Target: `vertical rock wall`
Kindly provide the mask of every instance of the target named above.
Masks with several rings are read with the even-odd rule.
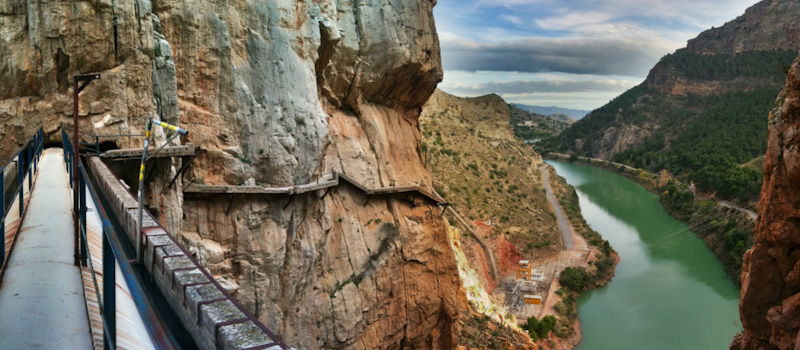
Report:
[[[191,130],[187,140],[207,150],[194,161],[183,180],[209,184],[282,186],[309,182],[324,172],[340,171],[371,187],[418,185],[430,187],[430,178],[419,159],[419,110],[443,77],[430,0],[263,0],[105,0],[58,2],[11,0],[0,3],[0,79],[8,83],[0,85],[0,153],[7,155],[42,123],[51,141],[56,141],[60,124],[71,125],[71,76],[83,73],[99,73],[103,76],[81,94],[81,129],[98,134],[141,134],[149,117],[158,117]],[[459,288],[457,268],[438,209],[420,201],[393,195],[366,197],[355,188],[343,186],[331,191],[292,196],[182,196],[180,179],[171,188],[167,186],[181,163],[161,160],[153,165],[147,203],[214,273],[228,277],[237,297],[292,345],[302,348],[357,348],[361,349],[450,348],[454,343]],[[138,147],[142,140],[135,138],[109,139],[119,147]]]
[[[756,226],[753,246],[744,256],[742,274],[742,289],[740,297],[740,312],[745,332],[734,340],[731,349],[795,349],[800,330],[800,61],[795,61],[790,71],[784,90],[779,97],[769,119],[768,149],[764,168],[765,176],[759,203],[759,218]]]

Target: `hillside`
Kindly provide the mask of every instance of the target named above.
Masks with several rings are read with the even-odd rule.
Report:
[[[512,104],[508,104],[508,111],[510,123],[513,129],[514,135],[528,143],[536,143],[543,139],[551,137],[557,136],[577,120],[563,114],[558,114],[549,116],[545,116],[527,111]]]
[[[614,261],[600,236],[588,227],[578,210],[576,193],[548,166],[543,166],[541,156],[514,136],[508,122],[522,116],[531,117],[530,113],[514,108],[495,94],[472,98],[460,98],[437,90],[425,105],[420,119],[422,134],[421,148],[426,167],[432,175],[434,188],[450,202],[447,218],[459,232],[452,242],[457,255],[470,265],[458,268],[475,272],[462,272],[462,280],[474,309],[485,309],[491,315],[499,308],[507,319],[513,314],[518,322],[540,314],[534,307],[504,308],[485,306],[494,303],[498,305],[515,298],[507,287],[514,285],[514,270],[519,260],[530,260],[534,269],[557,261],[565,266],[582,267],[587,273],[585,289],[605,284],[613,276]],[[566,251],[553,209],[546,198],[541,170],[549,171],[551,188],[560,202],[572,227],[576,247]],[[573,307],[571,312],[554,315],[558,321],[553,328],[555,336],[546,341],[575,345],[580,339],[580,333],[576,331],[578,319]],[[488,344],[480,341],[482,332],[473,333],[481,323],[464,323],[460,345],[473,347]],[[552,279],[544,283],[540,292],[558,301],[565,297],[549,289]],[[506,333],[501,333],[497,338],[514,342]],[[538,116],[544,120],[554,122],[550,118]],[[576,255],[582,258],[575,262]]]
[[[437,90],[426,105],[421,116],[422,149],[427,168],[433,175],[435,187],[462,216],[472,221],[479,221],[496,237],[499,245],[511,244],[514,248],[511,252],[520,258],[530,258],[541,255],[555,255],[559,251],[560,237],[556,222],[549,209],[541,183],[539,168],[542,164],[541,157],[528,146],[517,140],[508,125],[509,111],[508,105],[497,94],[473,98],[459,98]],[[532,247],[527,247],[529,242],[533,243]]]
[[[800,3],[788,0],[765,0],[749,8],[745,14],[719,28],[708,30],[689,42],[688,46],[662,58],[643,83],[626,92],[573,125],[560,136],[540,143],[543,149],[566,151],[624,163],[656,172],[665,169],[687,182],[695,182],[702,192],[744,203],[754,201],[761,179],[760,172],[744,165],[766,152],[766,115],[782,85],[786,70],[800,48],[800,37],[793,19],[800,15]]]
[[[534,113],[541,115],[548,116],[564,115],[574,119],[579,120],[586,116],[591,111],[585,110],[581,110],[557,107],[550,106],[548,107],[540,106],[536,106],[521,104],[514,103],[512,105],[521,109]]]

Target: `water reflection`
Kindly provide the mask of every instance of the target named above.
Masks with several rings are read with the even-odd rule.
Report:
[[[622,259],[614,279],[607,287],[584,294],[579,302],[584,339],[579,349],[724,349],[741,327],[738,323],[738,290],[729,277],[725,276],[722,266],[702,242],[682,223],[669,216],[661,207],[657,197],[636,184],[616,174],[595,167],[557,162],[547,162],[554,166],[557,172],[577,189],[582,213],[591,227],[602,234],[619,253]]]

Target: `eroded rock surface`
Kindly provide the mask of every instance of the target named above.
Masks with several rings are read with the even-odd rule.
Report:
[[[454,345],[461,284],[440,211],[422,199],[390,195],[366,197],[358,189],[347,186],[295,196],[255,196],[183,195],[180,190],[187,181],[206,184],[282,186],[306,183],[325,173],[339,171],[370,187],[417,185],[430,188],[431,180],[420,159],[418,117],[422,106],[442,77],[438,43],[432,14],[433,0],[182,1],[108,0],[65,2],[36,2],[13,0],[0,3],[0,34],[1,80],[14,83],[0,85],[0,155],[10,155],[39,125],[44,125],[49,141],[58,142],[60,124],[71,125],[73,74],[99,73],[103,76],[81,93],[80,120],[82,130],[97,134],[142,134],[148,118],[157,117],[180,125],[191,133],[179,142],[191,142],[207,150],[175,182],[171,182],[182,164],[178,160],[152,163],[146,202],[170,231],[177,234],[212,272],[225,277],[238,298],[291,345],[306,349],[327,348],[387,349],[404,348],[449,348]],[[140,147],[140,137],[107,139],[120,147]],[[162,143],[167,135],[157,134]]]
[[[796,349],[796,340],[800,333],[800,210],[800,133],[800,61],[795,61],[790,71],[784,90],[776,101],[777,107],[770,113],[768,148],[764,170],[765,175],[759,203],[759,218],[756,226],[753,246],[744,256],[742,274],[742,289],[740,297],[740,310],[744,333],[733,342],[730,349]]]

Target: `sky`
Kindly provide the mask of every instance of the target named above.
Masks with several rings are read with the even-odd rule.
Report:
[[[476,96],[497,92],[510,103],[592,110],[601,106],[628,89],[641,83],[660,58],[686,45],[687,40],[712,27],[718,27],[744,13],[745,9],[755,4],[758,0],[438,0],[434,14],[441,47],[445,77],[439,88],[457,96]]]

